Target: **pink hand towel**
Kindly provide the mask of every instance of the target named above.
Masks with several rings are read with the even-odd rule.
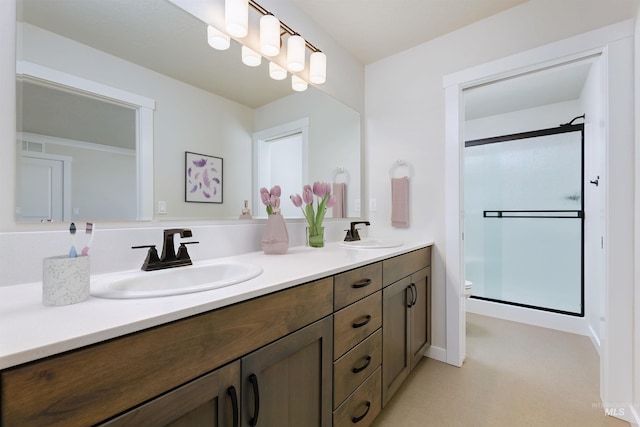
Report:
[[[332,183],[332,193],[335,197],[335,203],[332,209],[333,218],[346,218],[346,187],[345,183]]]
[[[401,178],[392,178],[392,209],[391,218],[392,226],[405,228],[409,227],[409,182],[408,177],[403,177]]]

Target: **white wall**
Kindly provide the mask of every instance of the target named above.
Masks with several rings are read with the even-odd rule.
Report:
[[[366,138],[368,190],[370,197],[377,199],[378,211],[370,215],[375,232],[382,234],[391,233],[389,179],[385,173],[374,173],[370,171],[386,171],[396,158],[410,159],[415,171],[411,186],[411,226],[408,230],[396,230],[398,236],[427,236],[436,242],[433,263],[434,288],[433,293],[434,316],[433,345],[442,349],[446,347],[445,308],[445,211],[445,103],[442,79],[444,75],[539,46],[634,16],[636,12],[635,2],[617,2],[614,8],[610,2],[569,0],[561,2],[546,0],[533,0],[482,21],[407,51],[367,66],[365,72],[366,86]]]
[[[638,167],[640,164],[640,5],[636,13],[635,29],[634,33],[635,39],[635,47],[634,51],[635,57],[635,76],[634,80],[635,88],[635,187],[634,195],[635,203],[634,259],[635,273],[634,324],[634,359],[633,363],[634,369],[634,376],[633,380],[634,388],[633,392],[634,400],[634,404],[632,408],[635,424],[640,425],[640,309],[640,201],[640,171]]]

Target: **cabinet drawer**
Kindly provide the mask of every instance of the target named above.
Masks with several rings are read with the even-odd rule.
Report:
[[[431,265],[431,246],[401,255],[383,261],[383,286],[387,286],[419,270]]]
[[[334,314],[334,359],[337,359],[354,346],[382,326],[382,292],[379,291],[339,311]]]
[[[370,425],[379,413],[381,409],[381,368],[379,367],[339,408],[334,411],[333,420],[333,427],[352,426],[365,427]]]
[[[382,358],[382,330],[380,329],[352,349],[334,363],[334,408],[336,407],[363,382],[366,378],[380,366]]]
[[[381,289],[382,287],[382,263],[377,263],[361,267],[335,276],[334,281],[334,308],[336,311]]]

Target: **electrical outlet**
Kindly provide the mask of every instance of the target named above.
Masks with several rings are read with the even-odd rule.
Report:
[[[158,201],[158,214],[166,214],[167,212],[167,206],[166,201]]]
[[[371,198],[369,201],[369,211],[371,212],[375,212],[377,209],[377,201],[375,198]]]
[[[359,199],[355,199],[355,212],[360,212],[361,210],[361,200]]]

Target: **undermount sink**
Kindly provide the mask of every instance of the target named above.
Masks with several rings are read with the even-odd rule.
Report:
[[[366,239],[364,240],[355,241],[347,242],[339,242],[339,245],[345,247],[355,249],[368,249],[389,248],[401,246],[403,242],[396,240],[372,239]]]
[[[264,270],[260,266],[249,263],[207,261],[188,266],[155,271],[133,271],[103,275],[91,280],[91,294],[97,297],[119,299],[157,297],[199,292],[234,285],[251,279],[261,274]]]

